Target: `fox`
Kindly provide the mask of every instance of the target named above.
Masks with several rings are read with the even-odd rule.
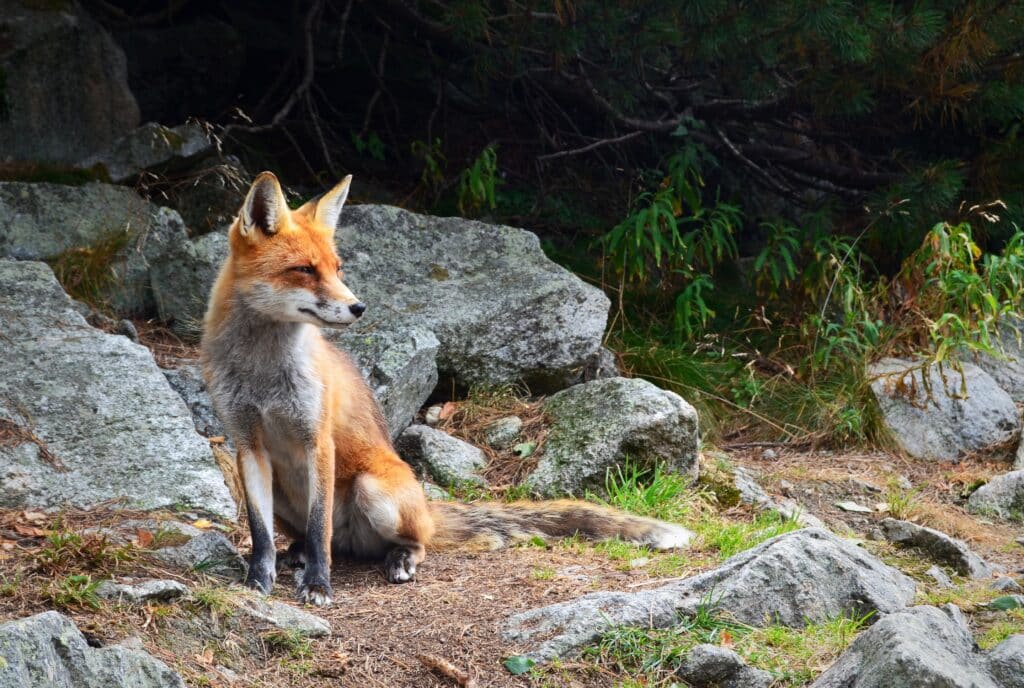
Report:
[[[558,538],[576,535],[595,540],[618,538],[661,550],[687,547],[693,533],[681,526],[575,500],[477,504],[429,502],[413,468],[396,453],[380,406],[350,357],[327,341],[320,328],[345,328],[356,322],[368,309],[346,285],[334,235],[352,180],[351,174],[326,193],[291,211],[276,175],[264,171],[255,178],[228,232],[229,249],[210,293],[200,346],[203,372],[214,408],[234,443],[252,543],[245,585],[269,595],[277,576],[276,528],[291,541],[283,561],[296,566],[297,600],[321,607],[332,602],[330,571],[333,556],[382,561],[387,581],[398,584],[414,580],[428,548],[491,551],[533,538]]]

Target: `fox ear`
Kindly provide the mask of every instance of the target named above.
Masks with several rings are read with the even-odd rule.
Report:
[[[258,232],[269,237],[276,234],[282,217],[288,212],[288,207],[279,183],[275,175],[269,172],[262,172],[255,179],[247,195],[240,214],[240,231],[243,237],[252,240],[256,238]]]
[[[333,231],[336,227],[341,211],[348,196],[353,175],[348,175],[338,184],[318,200],[316,204],[314,216],[317,222],[327,227]]]

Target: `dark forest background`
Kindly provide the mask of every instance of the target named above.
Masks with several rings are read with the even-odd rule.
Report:
[[[526,227],[540,234],[549,255],[606,289],[616,305],[608,342],[628,367],[694,400],[718,437],[756,434],[800,442],[884,441],[867,386],[865,364],[886,354],[919,354],[924,365],[952,365],[975,349],[998,353],[998,333],[1015,332],[1024,282],[1024,144],[1024,2],[950,0],[880,1],[793,0],[757,2],[673,1],[321,0],[280,3],[86,0],[83,5],[122,45],[143,121],[204,121],[243,175],[273,169],[300,201],[353,172],[355,201],[384,201],[431,214],[467,216]]]

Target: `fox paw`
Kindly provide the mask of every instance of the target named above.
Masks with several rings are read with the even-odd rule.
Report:
[[[306,564],[305,547],[305,542],[301,540],[291,543],[285,553],[278,557],[278,564],[280,568],[297,569],[304,568]]]
[[[415,579],[416,567],[412,551],[408,548],[399,546],[394,548],[387,553],[385,560],[385,572],[388,581],[392,583],[401,583],[413,581]]]
[[[332,589],[329,581],[325,575],[303,575],[298,585],[296,597],[299,601],[321,607],[332,604]],[[310,573],[307,568],[306,573]]]

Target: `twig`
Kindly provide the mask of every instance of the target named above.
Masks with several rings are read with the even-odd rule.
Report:
[[[624,142],[646,134],[642,131],[634,131],[624,135],[610,139],[602,139],[580,148],[562,151],[537,157],[538,161],[544,162],[564,157],[576,155],[588,152],[597,148]]]
[[[463,688],[477,688],[477,683],[468,673],[460,669],[449,661],[435,655],[425,654],[417,654],[416,657],[424,666],[454,681]]]

